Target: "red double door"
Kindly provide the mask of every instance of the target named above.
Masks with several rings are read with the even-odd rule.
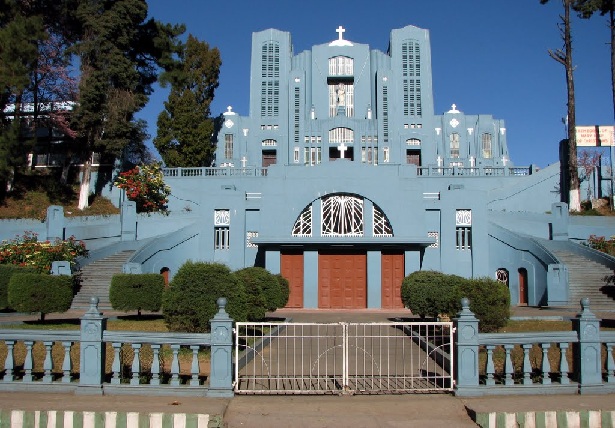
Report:
[[[362,309],[367,307],[367,257],[365,252],[358,252],[320,251],[318,257],[318,307],[325,309]],[[401,300],[401,286],[404,276],[404,252],[383,252],[381,256],[381,309],[397,309],[403,307]],[[304,272],[303,253],[299,251],[281,253],[281,274],[290,281],[290,296],[286,308],[302,308],[304,299]]]

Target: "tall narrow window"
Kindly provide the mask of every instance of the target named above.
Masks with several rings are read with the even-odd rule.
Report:
[[[280,80],[279,82],[280,70],[280,48],[278,43],[273,41],[268,41],[262,45],[261,50],[261,116],[266,117],[278,116],[279,110]]]
[[[420,68],[421,64],[420,45],[417,40],[407,40],[402,43],[402,78],[403,110],[405,116],[422,116]]]
[[[450,137],[450,157],[453,158],[459,158],[460,152],[459,134],[457,133],[451,133],[449,139]]]
[[[294,149],[293,156],[293,162],[295,163],[299,163],[300,159],[299,161],[300,152],[299,147],[295,147]]]
[[[225,149],[224,153],[226,159],[232,159],[233,157],[233,134],[225,134]]]
[[[382,96],[383,94],[382,103],[382,112],[383,140],[386,143],[388,143],[389,133],[388,107],[388,88],[385,84],[382,89]]]
[[[383,163],[389,163],[390,161],[390,152],[389,147],[384,147],[383,150]]]
[[[472,246],[472,215],[471,210],[456,210],[456,249],[462,251],[471,250]]]
[[[306,165],[313,166],[321,163],[321,147],[304,147],[304,164]]]
[[[483,158],[492,158],[492,135],[489,133],[483,133],[482,136],[482,154]]]
[[[230,210],[224,209],[214,210],[214,250],[230,250]]]

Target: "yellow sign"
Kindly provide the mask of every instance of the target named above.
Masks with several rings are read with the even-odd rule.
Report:
[[[615,146],[613,134],[615,127],[613,126],[576,126],[576,141],[577,147]]]

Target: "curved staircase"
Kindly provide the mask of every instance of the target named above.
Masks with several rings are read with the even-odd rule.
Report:
[[[129,251],[121,251],[119,252],[86,265],[81,269],[81,287],[79,291],[73,299],[71,306],[71,310],[87,310],[90,306],[90,299],[98,296],[99,300],[98,308],[102,310],[111,310],[112,308],[109,299],[109,290],[111,281],[113,274],[122,273],[123,264],[127,262],[135,251]]]

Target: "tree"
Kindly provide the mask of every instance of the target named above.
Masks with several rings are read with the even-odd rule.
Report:
[[[571,20],[571,12],[572,6],[575,0],[561,0],[564,10],[564,16],[560,15],[561,21],[558,25],[564,45],[563,49],[549,50],[549,56],[565,67],[567,94],[567,147],[567,169],[569,193],[567,199],[570,211],[580,211],[580,191],[577,160],[576,127],[576,117],[575,100],[572,51]],[[540,4],[546,4],[550,0],[540,0]]]
[[[0,113],[9,112],[2,115],[0,123],[0,180],[7,183],[9,189],[15,169],[25,163],[26,145],[19,141],[20,132],[24,124],[22,118],[22,106],[24,94],[30,83],[30,73],[35,67],[38,54],[38,42],[44,38],[43,21],[40,16],[28,16],[22,9],[19,1],[3,0],[0,4],[0,68]]]
[[[79,58],[81,75],[79,87],[78,106],[73,115],[73,126],[77,130],[83,166],[78,208],[83,209],[88,206],[88,201],[92,166],[91,157],[94,152],[119,156],[139,132],[141,126],[133,115],[142,108],[148,100],[152,84],[157,80],[157,66],[169,66],[172,51],[177,43],[176,37],[184,31],[182,26],[164,25],[151,19],[147,21],[147,5],[145,0],[80,0],[76,13],[80,25],[79,40],[74,49]]]
[[[582,150],[578,158],[578,164],[580,168],[582,173],[579,177],[581,181],[588,180],[587,200],[591,201],[592,197],[592,191],[591,174],[594,172],[595,168],[599,166],[601,162],[601,154],[595,151]]]
[[[158,129],[154,144],[167,166],[174,167],[207,166],[211,164],[215,148],[211,138],[214,132],[214,121],[210,116],[210,105],[213,99],[215,90],[218,86],[219,71],[221,63],[220,54],[217,48],[209,48],[208,44],[200,41],[190,34],[186,43],[178,52],[179,59],[161,77],[162,86],[171,85],[169,98],[165,103],[165,109],[158,117],[157,125]]]

